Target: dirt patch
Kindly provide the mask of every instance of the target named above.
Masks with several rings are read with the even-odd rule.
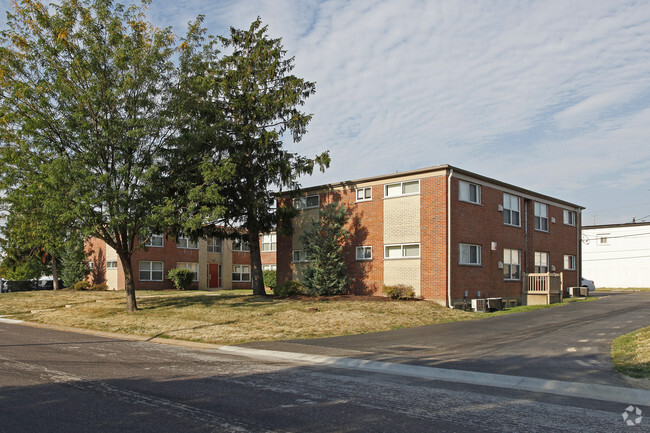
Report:
[[[298,295],[285,298],[283,298],[288,300],[305,301],[313,302],[314,301],[346,301],[369,302],[395,302],[416,301],[420,301],[420,299],[413,298],[409,299],[401,299],[403,300],[389,298],[384,296],[362,295],[346,295],[324,296],[315,296]]]

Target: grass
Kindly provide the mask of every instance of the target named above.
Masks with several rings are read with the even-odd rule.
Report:
[[[612,342],[612,350],[611,354],[614,367],[617,371],[632,377],[639,378],[650,378],[650,326],[619,337]]]
[[[650,288],[601,288],[599,287],[596,292],[596,294],[599,292],[604,292],[615,291],[613,292],[620,291],[650,291]]]
[[[137,295],[140,310],[134,313],[125,313],[125,292],[80,291],[52,291],[22,292],[3,294],[0,315],[32,322],[111,332],[220,344],[239,344],[244,342],[318,338],[383,331],[400,328],[483,318],[556,306],[576,301],[573,297],[562,304],[517,307],[494,313],[475,313],[453,310],[425,301],[389,301],[306,299],[281,299],[253,296],[251,290],[217,292],[139,291]]]

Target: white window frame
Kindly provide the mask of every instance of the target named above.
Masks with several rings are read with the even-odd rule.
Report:
[[[148,247],[164,247],[164,235],[160,234],[151,234],[147,240],[144,245]],[[153,241],[156,240],[156,242]]]
[[[304,250],[293,250],[292,253],[292,262],[295,263],[302,263],[307,262],[309,261],[306,254]]]
[[[572,255],[564,255],[564,269],[566,270],[575,271],[576,269],[576,256]]]
[[[459,264],[462,265],[478,266],[482,265],[482,260],[481,255],[482,251],[481,245],[473,244],[459,243]],[[475,250],[475,255],[476,261],[472,262],[472,250]],[[463,260],[468,257],[469,257],[469,260]]]
[[[420,243],[406,243],[404,244],[397,244],[385,245],[384,250],[384,258],[387,260],[416,259],[421,257],[421,248]],[[418,256],[406,255],[406,248],[416,246],[417,246],[418,250]],[[388,254],[389,249],[396,250],[398,247],[400,251],[399,256],[393,257],[389,257],[389,252]]]
[[[299,210],[319,208],[320,206],[320,195],[311,195],[309,196],[301,197],[293,199],[293,204],[295,208]],[[314,198],[316,199],[316,203],[314,203]]]
[[[273,252],[277,251],[277,237],[276,233],[271,233],[267,234],[263,234],[262,237],[262,252]]]
[[[477,184],[461,180],[459,180],[459,200],[465,202],[476,204],[481,204],[481,186]],[[472,200],[472,187],[475,191],[475,200]]]
[[[549,232],[549,206],[546,204],[535,202],[534,205],[534,210],[535,230],[545,232]]]
[[[250,252],[250,245],[248,241],[239,239],[234,239],[232,245],[232,251],[235,252]]]
[[[563,210],[563,220],[565,225],[574,226],[576,226],[576,220],[577,216],[576,212],[567,210]]]
[[[110,260],[106,262],[106,269],[109,270],[113,270],[118,268],[118,262],[115,260]]]
[[[194,274],[193,282],[198,282],[199,280],[199,264],[195,262],[178,262],[176,266],[178,268],[187,269],[191,270]]]
[[[516,281],[521,280],[521,251],[516,249],[504,249],[503,265],[504,273],[504,280],[509,281]],[[517,263],[513,263],[513,253],[516,253]],[[517,268],[517,272],[512,271],[513,267]],[[506,270],[508,270],[508,274],[506,276]],[[514,274],[517,277],[513,277]]]
[[[214,237],[212,238],[207,239],[207,251],[213,253],[221,253],[222,251],[222,239]]]
[[[503,202],[504,224],[517,227],[521,227],[521,208],[520,197],[507,193],[503,193]],[[517,222],[513,224],[513,217],[516,213]],[[512,208],[513,203],[516,203],[516,209]],[[506,221],[506,216],[508,216],[510,221]]]
[[[240,264],[234,264],[232,274],[232,283],[239,282],[250,282],[251,278],[250,265]],[[247,279],[243,278],[247,275]]]
[[[547,252],[537,252],[537,250],[534,254],[534,265],[535,273],[548,273],[550,268],[550,254]]]
[[[164,262],[160,261],[139,261],[139,281],[146,281],[159,282],[164,281]],[[160,279],[154,279],[154,272],[160,272]],[[154,264],[160,264],[161,270],[154,270]],[[149,273],[148,278],[142,278],[142,272]],[[148,266],[142,266],[146,264]]]
[[[355,256],[357,261],[368,261],[372,260],[372,246],[357,246]]]
[[[372,199],[372,187],[360,187],[362,188],[357,188],[355,193],[357,202],[367,201],[371,201]],[[360,197],[361,194],[361,199]]]
[[[277,264],[263,264],[262,266],[262,270],[265,271],[277,271]]]
[[[420,194],[420,180],[418,179],[416,180],[412,180],[387,184],[384,185],[384,197],[387,198],[397,197],[404,196],[416,195]],[[417,192],[405,192],[406,186],[413,184],[417,184]],[[393,190],[396,186],[399,186],[400,193],[393,193],[389,194],[389,189]]]
[[[184,249],[198,249],[198,240],[194,241],[188,238],[189,237],[180,236],[177,241],[177,248]]]

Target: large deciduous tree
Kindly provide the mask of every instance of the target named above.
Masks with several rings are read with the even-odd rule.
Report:
[[[277,221],[274,190],[294,189],[299,186],[298,180],[301,175],[311,174],[317,164],[323,171],[329,164],[329,154],[325,152],[311,159],[291,152],[284,147],[284,140],[288,138],[298,143],[306,132],[312,116],[300,111],[307,98],[315,92],[315,84],[293,75],[294,57],[288,58],[280,39],[271,38],[259,18],[253,22],[248,30],[230,29],[230,36],[213,39],[205,45],[199,37],[186,41],[186,53],[181,57],[186,69],[201,71],[193,73],[189,72],[184,75],[193,78],[185,88],[194,88],[204,95],[202,99],[191,98],[193,127],[185,131],[193,142],[201,145],[203,158],[198,172],[202,179],[188,196],[190,200],[184,209],[183,226],[186,231],[214,231],[216,227],[223,227],[222,236],[233,237],[240,233],[231,228],[244,228],[250,245],[252,268],[253,293],[257,295],[265,295],[259,244],[259,234],[273,230]]]
[[[60,219],[69,222],[75,221],[89,235],[100,237],[117,252],[124,269],[128,311],[137,310],[131,258],[139,240],[160,226],[160,219],[156,211],[166,195],[165,183],[172,174],[165,172],[161,161],[178,124],[169,117],[168,101],[175,82],[173,58],[175,44],[171,30],[157,28],[147,21],[143,11],[148,2],[128,7],[105,0],[69,0],[47,7],[38,1],[25,0],[13,2],[13,12],[8,15],[8,29],[0,34],[0,156],[2,163],[11,167],[8,173],[22,172],[22,178],[12,179],[3,174],[7,197],[20,193],[20,187],[38,182],[39,173],[47,172],[55,181],[38,184],[44,191],[40,205],[55,208],[59,205]]]

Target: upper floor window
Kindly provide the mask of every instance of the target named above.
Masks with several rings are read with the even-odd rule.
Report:
[[[503,201],[504,224],[512,225],[516,226],[520,226],[520,201],[519,197],[505,193],[504,192]]]
[[[564,210],[564,215],[563,220],[564,218],[564,224],[567,225],[575,226],[576,224],[576,213],[572,211]]]
[[[480,185],[474,184],[465,181],[459,180],[459,200],[479,204],[481,203],[481,190]]]
[[[389,259],[402,258],[420,258],[420,244],[414,243],[416,244],[407,244],[389,245],[385,246],[385,258]]]
[[[504,249],[504,258],[503,262],[504,280],[520,280],[520,251],[512,249]]]
[[[371,200],[372,198],[372,188],[370,187],[365,187],[363,188],[357,188],[356,191],[356,201],[364,201]]]
[[[277,265],[275,264],[263,264],[262,266],[262,270],[265,271],[277,271]]]
[[[573,255],[564,255],[564,269],[567,270],[576,270],[576,257]]]
[[[534,202],[535,228],[536,230],[547,231],[549,230],[548,205],[540,203]]]
[[[208,252],[217,253],[221,253],[222,251],[222,240],[218,238],[209,238],[207,241],[207,250]]]
[[[535,273],[545,273],[549,272],[549,253],[543,252],[535,252],[534,259],[535,257]]]
[[[303,209],[320,208],[320,195],[314,195],[310,196],[296,198],[293,201],[294,207],[297,209]]]
[[[179,237],[177,243],[177,248],[192,249],[198,249],[198,241],[189,239],[190,238],[184,237]]]
[[[368,260],[372,260],[372,246],[357,246],[356,249],[356,260],[359,261]]]
[[[116,261],[107,261],[106,264],[106,268],[107,270],[112,269],[117,269],[118,267],[118,262]]]
[[[481,245],[463,244],[461,243],[459,247],[459,263],[465,265],[481,265]]]
[[[411,181],[394,183],[385,185],[385,197],[394,197],[403,195],[407,195],[418,194],[420,191],[420,184],[419,180],[414,180],[416,181]]]
[[[146,241],[144,245],[146,246],[155,247],[163,247],[164,245],[164,236],[159,234],[152,234]]]
[[[277,237],[275,233],[270,233],[272,234],[268,234],[262,235],[262,252],[271,252],[276,251],[277,247]]]
[[[250,245],[247,241],[239,239],[235,239],[234,241],[233,239],[233,245],[232,249],[233,251],[246,252],[250,251]]]
[[[306,252],[303,250],[293,250],[293,262],[297,263],[302,262],[307,262],[308,260]]]

